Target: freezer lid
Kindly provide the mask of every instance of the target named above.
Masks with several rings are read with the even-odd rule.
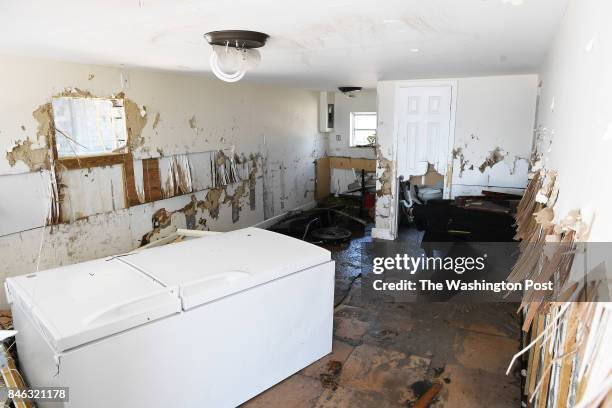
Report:
[[[56,351],[60,352],[131,328],[182,311],[177,288],[165,287],[139,271],[120,261],[119,257],[86,262],[6,279],[7,294],[11,302],[23,308]]]
[[[284,235],[258,228],[252,227],[160,247],[153,248],[123,257],[123,260],[168,286],[179,286],[184,311],[188,309],[281,277],[331,261],[331,255],[329,251],[312,244]]]

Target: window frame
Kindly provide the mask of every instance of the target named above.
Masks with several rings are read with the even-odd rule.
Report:
[[[376,122],[377,124],[377,112],[367,111],[357,111],[355,112],[350,112],[350,129],[349,146],[356,148],[370,148],[374,145],[370,144],[357,144],[355,141],[355,131],[364,131],[373,130],[375,136],[377,131],[377,127],[373,128],[374,129],[368,128],[355,128],[354,124],[356,116],[374,116]]]

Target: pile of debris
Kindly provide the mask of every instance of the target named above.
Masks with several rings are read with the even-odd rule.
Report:
[[[317,207],[309,210],[292,212],[285,218],[278,223],[269,228],[270,230],[287,235],[313,243],[318,244],[342,243],[350,240],[354,233],[358,233],[362,234],[368,223],[367,221],[352,215],[344,211],[344,205],[336,205],[328,207]]]

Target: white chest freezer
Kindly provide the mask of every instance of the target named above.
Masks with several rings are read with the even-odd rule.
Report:
[[[299,240],[257,228],[247,228],[106,259],[102,259],[7,279],[6,290],[12,308],[20,366],[30,387],[69,387],[69,401],[65,403],[38,402],[40,406],[83,408],[134,407],[184,407],[211,408],[236,407],[332,351],[334,267],[329,251]]]

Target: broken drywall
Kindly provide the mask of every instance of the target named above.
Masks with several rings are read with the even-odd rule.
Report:
[[[268,219],[274,216],[275,212],[274,199],[274,192],[273,173],[270,167],[268,159],[268,154],[267,149],[262,158],[262,162],[263,178],[262,180],[264,193],[263,194],[264,219]]]
[[[147,123],[147,117],[146,106],[141,108],[134,102],[128,98],[126,98],[124,93],[119,93],[116,98],[124,99],[124,107],[126,118],[126,124],[128,135],[128,145],[131,152],[133,152],[145,144],[145,140],[142,134],[143,130]]]
[[[60,206],[61,216],[59,222],[71,222],[88,217],[95,214],[108,213],[126,208],[126,198],[124,188],[123,166],[119,165],[66,170],[61,171],[60,200]]]
[[[249,196],[249,207],[252,211],[256,210],[257,161],[262,155],[253,153],[248,161],[245,154],[237,155],[232,145],[229,155],[220,150],[214,153],[212,186],[223,186],[224,202],[232,206],[232,222],[237,222],[242,208],[240,197]],[[163,180],[161,184],[162,195],[166,198],[194,192],[189,155],[181,154],[160,158],[160,167]],[[57,176],[58,183],[60,187],[59,200],[65,214],[61,220],[72,221],[85,218],[98,212],[80,209],[88,207],[75,203],[74,197],[81,183],[77,180],[67,180],[62,173],[64,169],[59,165]],[[126,112],[126,122],[128,129],[129,146],[133,149],[143,145],[142,132],[147,122],[146,107],[139,108],[136,103],[126,98],[121,92],[117,97],[123,98]],[[19,141],[13,150],[7,153],[7,158],[13,165],[18,160],[22,160],[33,170],[50,166],[49,159],[46,148],[32,149],[32,142],[28,138],[23,142]],[[38,108],[34,113],[39,125],[37,134],[49,145],[55,140],[51,103],[47,103]],[[134,187],[140,203],[146,201],[146,182],[150,178],[139,174],[134,176]],[[212,192],[208,197],[212,199],[202,203],[201,208],[210,208],[213,218],[218,217],[219,197],[216,190],[211,190]],[[54,96],[95,97],[91,92],[75,88],[70,88]],[[100,212],[112,211],[122,207],[115,203],[113,184],[111,182],[111,199],[112,207]],[[233,195],[227,194],[227,186],[241,181]],[[115,183],[118,189],[117,194],[125,195],[122,183]],[[158,112],[153,123],[155,128],[159,125],[160,112]],[[85,169],[77,172],[84,173],[84,177],[88,177],[93,171]],[[190,128],[196,126],[195,115],[190,119]],[[142,161],[138,161],[137,170],[144,171]],[[90,177],[91,182],[95,182],[96,177]],[[286,198],[284,191],[280,196]],[[66,192],[74,193],[69,196]]]
[[[26,164],[31,171],[38,171],[44,169],[50,169],[49,149],[45,147],[37,148],[32,148],[33,142],[29,139],[15,141],[15,145],[12,150],[8,151],[6,154],[6,158],[10,166],[15,166],[19,160]]]
[[[452,197],[462,193],[478,194],[485,188],[521,192],[527,182],[527,161],[522,158],[529,157],[533,128],[538,79],[536,75],[510,75],[502,76],[459,78],[451,81],[444,79],[445,83],[452,82],[456,84],[457,94],[454,128],[453,159],[443,165],[446,175],[446,193],[450,193]],[[397,200],[386,198],[396,190],[397,170],[380,159],[380,151],[387,160],[398,157],[395,147],[397,143],[397,108],[398,90],[403,87],[424,85],[416,81],[379,81],[377,88],[377,111],[378,173],[376,215],[376,225],[372,232],[376,238],[394,239],[396,235],[398,206]],[[496,146],[508,153],[503,160],[498,161],[498,155],[489,156]]]
[[[112,187],[108,179],[100,192],[111,210],[88,216],[86,209],[97,208],[94,202],[86,202],[88,194],[83,194],[77,201],[87,206],[75,210],[75,220],[42,228],[48,203],[41,203],[42,209],[0,236],[2,250],[11,254],[0,267],[1,276],[27,273],[35,270],[42,236],[41,269],[128,251],[139,245],[144,235],[154,229],[152,222],[153,214],[163,207],[169,215],[170,222],[156,234],[150,234],[149,239],[154,239],[176,228],[186,228],[195,224],[196,228],[223,231],[256,224],[264,220],[264,197],[273,198],[265,214],[269,218],[280,214],[280,184],[278,172],[269,172],[265,192],[263,184],[263,156],[275,167],[281,160],[285,162],[286,193],[284,203],[286,211],[312,202],[314,187],[313,160],[326,151],[325,137],[318,132],[318,93],[309,91],[241,83],[229,88],[216,81],[164,73],[130,70],[130,87],[125,95],[117,95],[119,71],[112,68],[83,66],[67,63],[0,57],[5,75],[0,80],[0,84],[7,92],[20,93],[20,98],[6,98],[0,101],[0,144],[3,149],[0,162],[0,174],[16,181],[7,184],[58,190],[19,160],[13,168],[4,156],[15,147],[15,140],[31,140],[33,149],[53,146],[54,130],[50,97],[54,95],[127,96],[134,104],[126,103],[126,113],[134,156],[133,202],[130,207],[122,209],[113,198],[120,197],[128,181],[116,183],[117,170],[113,170]],[[146,196],[142,160],[161,160],[176,155],[187,155],[191,174],[191,193],[149,201],[142,199]],[[84,185],[90,193],[106,170],[89,172],[87,168],[69,175],[60,167],[54,180],[60,186],[54,201],[66,203]],[[222,150],[229,159],[232,145],[236,146],[233,158],[241,179],[226,186],[213,187],[210,153]],[[190,127],[188,118],[197,117],[197,132]],[[82,185],[75,185],[74,180],[80,172]],[[245,185],[243,192],[237,195],[236,188]],[[192,195],[197,198],[194,215]],[[51,172],[55,170],[50,152]],[[66,89],[67,83],[75,87]],[[161,82],[168,86],[156,86]],[[19,230],[28,227],[31,231]]]
[[[478,168],[481,173],[484,173],[487,167],[492,167],[496,164],[504,160],[508,153],[503,150],[498,146],[493,149],[493,150],[489,152],[485,159],[482,163]]]
[[[511,156],[506,150],[498,145],[483,155],[478,154],[482,149],[480,138],[473,135],[470,142],[454,148],[452,153],[453,163],[451,191],[452,198],[461,195],[479,195],[483,189],[489,189],[495,191],[519,194],[526,185],[529,168],[529,160],[519,155]]]
[[[252,211],[256,210],[257,206],[256,194],[257,174],[258,161],[261,156],[260,154],[254,155],[256,154],[251,154],[249,158],[251,165],[251,170],[249,173],[249,207]]]
[[[32,114],[38,125],[36,133],[38,141],[42,140],[49,148],[54,139],[54,124],[53,120],[52,107],[51,103],[45,103],[37,108]]]
[[[378,180],[376,194],[378,197],[387,196],[391,197],[393,196],[391,188],[391,181],[393,165],[392,161],[382,156],[382,154],[378,153],[377,164],[379,171],[377,171],[378,176]]]
[[[228,194],[226,189],[225,193],[225,197],[223,203],[230,203],[232,210],[232,222],[235,223],[239,220],[240,212],[242,208],[241,199],[248,196],[248,192],[246,188],[247,184],[241,182],[235,189],[232,195]]]
[[[208,190],[206,194],[205,200],[198,202],[198,207],[207,210],[213,219],[218,219],[219,215],[219,209],[221,201],[221,197],[224,192],[224,190],[218,188]]]

